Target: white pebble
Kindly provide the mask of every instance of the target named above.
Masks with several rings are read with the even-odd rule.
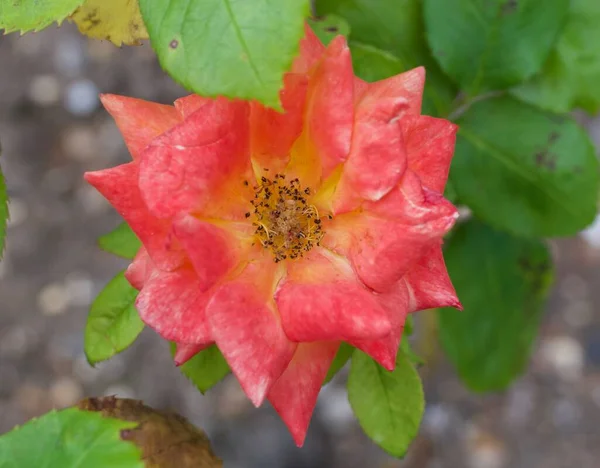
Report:
[[[42,48],[46,39],[44,39],[45,34],[26,34],[21,36],[16,40],[12,41],[13,50],[16,55],[23,55],[33,57],[41,53],[42,53]]]
[[[509,391],[507,401],[504,411],[506,423],[511,427],[522,426],[529,422],[535,407],[536,401],[535,387],[533,386],[518,382]]]
[[[600,249],[600,213],[591,225],[580,233],[584,240],[592,247],[596,249]]]
[[[114,161],[122,155],[128,154],[123,138],[112,118],[106,120],[98,127],[97,146],[101,157],[105,157],[109,161]]]
[[[28,92],[30,99],[36,104],[42,106],[50,106],[56,104],[60,98],[60,86],[56,77],[52,75],[38,75],[31,80]]]
[[[591,391],[591,397],[593,402],[600,408],[600,384],[597,384]]]
[[[94,284],[89,275],[84,272],[73,272],[65,277],[65,288],[69,299],[69,303],[74,306],[89,306],[93,298],[94,292]]]
[[[5,248],[5,250],[1,259],[0,257],[0,279],[4,278],[9,274],[10,270],[9,256]],[[0,252],[1,255],[3,253],[1,252]]]
[[[553,407],[553,419],[554,425],[558,428],[562,428],[567,429],[577,427],[582,415],[581,410],[575,403],[566,399],[562,399]]]
[[[323,421],[329,428],[337,433],[343,433],[353,426],[352,424],[355,419],[352,409],[348,400],[347,393],[344,387],[334,387],[328,386],[322,390],[318,400],[318,410],[323,416]]]
[[[450,410],[443,404],[435,404],[427,407],[423,418],[422,428],[427,432],[437,436],[440,436],[450,429],[452,420]]]
[[[63,75],[68,76],[76,76],[80,74],[83,68],[85,56],[82,44],[78,38],[75,39],[68,37],[60,41],[54,48],[54,63],[56,71]],[[34,37],[38,35],[30,35]]]
[[[541,356],[561,378],[567,381],[572,381],[581,377],[584,366],[584,351],[580,343],[576,340],[568,336],[558,336],[548,339],[542,343],[541,350]]]
[[[109,360],[98,363],[96,366],[102,378],[109,381],[114,381],[119,379],[124,376],[127,371],[127,367],[124,358],[120,355],[115,355]]]
[[[91,80],[82,79],[71,83],[67,88],[65,93],[64,104],[67,110],[72,114],[78,116],[83,116],[88,115],[95,111],[99,105],[98,90],[95,84]]]
[[[51,283],[42,288],[38,295],[38,305],[42,313],[47,316],[54,316],[62,314],[67,310],[69,304],[69,300],[67,292],[65,288],[62,284],[55,283]]]
[[[104,197],[93,187],[87,184],[81,186],[77,191],[77,196],[87,214],[94,215],[103,213],[109,210],[110,205]]]
[[[76,377],[83,382],[87,384],[92,383],[98,378],[100,374],[99,370],[91,366],[88,362],[84,354],[78,356],[73,363],[73,372]]]
[[[20,357],[27,351],[28,343],[26,330],[20,326],[16,326],[9,329],[1,335],[0,346],[0,355],[10,357]]]
[[[47,189],[57,194],[64,194],[72,190],[74,181],[69,172],[62,167],[55,167],[46,172],[42,180],[42,186]]]
[[[564,310],[564,318],[568,325],[575,328],[582,328],[590,324],[593,319],[593,308],[591,303],[585,300],[577,300],[567,304]]]
[[[96,155],[96,138],[94,132],[90,127],[82,126],[76,126],[68,129],[62,135],[61,143],[63,150],[68,157],[73,160],[83,162],[93,159]]]
[[[130,387],[120,383],[119,383],[108,386],[104,392],[104,396],[115,396],[119,398],[126,398],[135,399],[135,391]]]
[[[578,275],[572,274],[566,276],[563,281],[559,285],[559,291],[562,297],[566,300],[572,301],[576,300],[580,300],[586,298],[589,292],[589,288],[587,283],[585,279]]]
[[[506,466],[508,456],[506,448],[502,441],[490,434],[482,431],[473,426],[467,432],[468,465],[472,468],[501,468]]]
[[[25,201],[15,197],[12,197],[9,202],[9,212],[10,214],[8,222],[8,228],[14,228],[20,225],[28,219],[29,213],[28,207]]]
[[[49,391],[53,406],[59,408],[63,408],[71,406],[78,402],[83,397],[83,389],[81,385],[71,377],[62,377],[55,381],[52,385]]]

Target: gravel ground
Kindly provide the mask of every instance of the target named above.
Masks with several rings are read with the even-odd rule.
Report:
[[[0,267],[0,433],[54,407],[70,406],[83,396],[115,395],[142,399],[151,406],[176,410],[207,431],[227,468],[359,468],[370,467],[439,468],[593,468],[600,456],[600,317],[597,307],[600,279],[600,224],[585,237],[566,239],[552,244],[559,274],[529,369],[508,392],[482,396],[468,393],[443,360],[424,374],[428,405],[421,432],[404,461],[390,459],[363,435],[353,418],[344,392],[344,374],[323,390],[304,450],[297,450],[272,408],[253,409],[231,377],[203,397],[173,367],[166,344],[147,329],[131,349],[92,370],[83,356],[82,333],[89,304],[106,282],[127,264],[98,250],[94,240],[120,222],[106,202],[82,181],[82,172],[126,162],[128,155],[113,121],[99,106],[97,92],[124,94],[167,103],[184,94],[159,68],[149,45],[119,50],[108,43],[86,41],[69,25],[26,36],[0,37],[0,139],[3,148],[2,163],[12,200],[7,251]],[[595,135],[600,141],[600,122],[581,117]]]

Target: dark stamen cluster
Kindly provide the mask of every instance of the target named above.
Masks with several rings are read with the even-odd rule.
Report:
[[[308,198],[312,191],[308,188],[302,188],[298,178],[287,181],[285,175],[276,173],[272,180],[264,176],[260,180],[259,184],[254,187],[255,195],[251,203],[254,211],[246,213],[247,218],[254,216],[253,224],[256,228],[255,235],[264,248],[270,249],[276,262],[288,259],[295,259],[301,257],[315,245],[319,245],[324,234],[322,228],[322,222],[316,207],[310,204]]]

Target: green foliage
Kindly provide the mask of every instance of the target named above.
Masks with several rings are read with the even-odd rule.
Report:
[[[120,431],[135,428],[138,423],[106,418],[100,414],[71,408],[59,412],[53,411],[20,427],[0,437],[0,466],[30,468],[44,467],[77,468],[103,468],[107,467],[124,468],[143,468],[140,451],[133,443],[121,440]]]
[[[348,397],[352,408],[362,428],[371,439],[389,453],[398,457],[404,456],[412,439],[416,436],[424,410],[424,397],[420,378],[410,361],[401,350],[398,354],[395,371],[390,372],[384,369],[364,353],[357,351],[353,354],[348,384]]]
[[[230,373],[230,369],[225,359],[216,345],[213,345],[201,351],[180,367],[182,372],[198,389],[202,393],[204,393],[215,385]],[[174,355],[176,345],[172,342],[171,347],[172,354]]]
[[[492,229],[477,220],[471,220],[459,226],[448,241],[445,251],[446,264],[465,311],[442,309],[439,314],[441,340],[446,353],[457,369],[460,376],[471,389],[478,391],[502,390],[526,368],[553,274],[550,253],[541,241],[520,239]]]
[[[425,364],[425,360],[414,352],[407,335],[403,335],[403,337],[400,344],[400,348],[409,360],[412,363],[416,366],[419,366]]]
[[[316,0],[316,14],[323,15],[335,14],[345,19],[351,27],[349,43],[353,56],[356,75],[368,81],[380,79],[420,66],[426,66],[427,78],[423,106],[423,113],[434,115],[446,115],[456,94],[454,87],[442,73],[430,54],[425,41],[421,5],[421,0],[404,0],[400,6],[398,0]]]
[[[0,258],[1,260],[4,251],[4,247],[6,232],[7,223],[9,215],[8,208],[8,196],[6,186],[2,172],[0,166]]]
[[[131,229],[127,223],[123,222],[114,230],[98,239],[99,246],[104,250],[118,256],[129,259],[133,259],[141,247],[141,242]]]
[[[135,307],[135,300],[139,291],[132,287],[121,272],[109,282],[96,298],[91,307],[86,324],[84,340],[84,350],[88,361],[92,364],[105,360],[124,350],[132,344],[144,328],[144,324],[141,320]]]
[[[55,22],[61,23],[64,19],[75,11],[85,0],[0,0],[0,29],[4,29],[6,34],[16,31],[23,33],[30,31],[38,31],[50,25]]]
[[[566,19],[569,0],[424,0],[424,13],[428,40],[434,55],[446,73],[470,95],[497,89],[505,89],[521,82],[539,71],[547,57]]]
[[[545,64],[542,72],[527,83],[514,90],[515,94],[523,99],[546,109],[557,112],[567,112],[576,107],[580,107],[592,113],[598,112],[600,108],[600,40],[600,3],[596,0],[571,0],[567,22],[557,43]]]
[[[222,95],[247,99],[256,99],[271,107],[280,108],[279,95],[283,74],[290,66],[299,49],[298,44],[304,33],[304,19],[309,15],[309,0],[267,0],[259,1],[209,0],[140,0],[141,11],[153,46],[164,69],[178,82],[197,93],[207,96]]]
[[[454,159],[451,168],[452,183],[461,201],[467,204],[479,218],[500,229],[524,236],[571,236],[592,222],[596,214],[599,182],[598,165],[593,146],[587,134],[571,118],[548,113],[509,97],[501,97],[475,103],[458,121],[460,128]]]
[[[330,367],[323,383],[323,385],[329,383],[334,376],[341,370],[350,358],[354,352],[355,348],[348,344],[344,342],[342,342]]]
[[[356,73],[363,79],[369,82],[378,81],[403,72],[408,68],[395,56],[388,52],[373,46],[353,41],[351,44],[353,65]]]
[[[325,17],[312,18],[307,21],[319,39],[326,45],[334,38],[338,35],[349,36],[350,30],[348,23],[342,18],[335,15],[329,15]]]

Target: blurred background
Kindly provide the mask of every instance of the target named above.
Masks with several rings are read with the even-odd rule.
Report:
[[[83,331],[89,306],[96,294],[127,263],[99,250],[95,239],[118,225],[119,217],[97,192],[83,182],[82,173],[128,161],[128,153],[112,120],[99,104],[97,93],[117,93],[168,104],[185,93],[160,68],[149,45],[119,49],[109,43],[84,39],[71,24],[36,34],[0,36],[0,159],[11,198],[7,248],[0,266],[0,434],[53,408],[69,407],[84,396],[114,395],[140,399],[155,408],[175,410],[206,430],[226,468],[505,468],[597,468],[600,458],[600,313],[596,305],[600,297],[600,222],[578,237],[551,242],[558,275],[528,371],[506,392],[476,396],[463,387],[448,364],[422,333],[416,345],[433,357],[430,364],[421,369],[426,391],[427,407],[420,433],[404,461],[393,460],[367,439],[355,422],[345,394],[345,371],[322,391],[304,449],[297,449],[282,422],[268,405],[256,411],[245,397],[234,378],[228,377],[204,397],[173,366],[167,344],[147,329],[131,349],[92,369],[83,355]],[[587,127],[600,148],[600,120],[578,115],[579,121]]]

